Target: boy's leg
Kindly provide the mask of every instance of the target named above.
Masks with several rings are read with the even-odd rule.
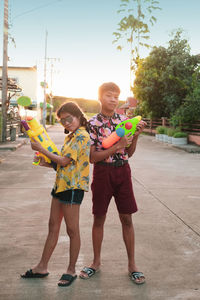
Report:
[[[106,215],[100,216],[94,215],[93,225],[92,230],[93,250],[93,255],[94,255],[92,264],[88,267],[94,269],[95,271],[99,270],[101,263],[101,248],[103,239],[104,229],[104,225],[106,217]],[[79,275],[83,278],[89,278],[88,274],[82,270]]]
[[[132,221],[132,215],[130,214],[119,214],[120,219],[122,226],[123,239],[126,247],[128,259],[128,269],[129,273],[138,272],[138,270],[135,261],[135,238],[134,229]],[[135,280],[136,283],[143,283],[144,281],[144,277],[140,277]]]
[[[48,234],[43,251],[41,259],[38,265],[37,265],[32,269],[34,274],[35,273],[46,273],[47,271],[48,263],[57,243],[60,229],[61,222],[63,217],[63,214],[61,208],[61,204],[60,204],[58,199],[54,198],[52,198],[51,208],[50,212],[49,223],[49,230]]]

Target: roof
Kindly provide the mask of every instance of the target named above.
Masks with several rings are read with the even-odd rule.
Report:
[[[18,85],[14,83],[14,81],[10,78],[8,78],[8,91],[19,92],[23,91],[22,90]],[[2,90],[2,77],[0,77],[0,90]]]
[[[125,103],[125,105],[124,103],[121,107],[120,105],[120,108],[127,109],[133,107],[137,107],[137,103],[138,103],[137,99],[133,97],[127,97],[127,99]]]

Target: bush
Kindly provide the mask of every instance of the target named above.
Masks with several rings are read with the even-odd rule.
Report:
[[[171,137],[176,133],[176,130],[172,128],[168,128],[167,130],[167,134],[170,138]]]
[[[156,129],[156,133],[159,134],[165,134],[166,132],[166,127],[162,126],[158,126]]]
[[[50,125],[54,125],[56,121],[56,117],[54,111],[52,114],[52,124]],[[50,122],[50,115],[48,112],[46,119],[46,122],[49,126]]]
[[[184,138],[188,136],[188,134],[184,132],[178,132],[174,133],[173,137],[176,138]]]

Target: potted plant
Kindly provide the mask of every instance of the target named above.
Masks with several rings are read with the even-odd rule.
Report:
[[[165,132],[165,127],[163,126],[158,126],[156,129],[156,135],[157,133],[156,139],[160,140],[158,141],[163,141],[163,136]]]
[[[172,142],[172,138],[176,131],[174,131],[176,130],[172,128],[168,128],[167,133],[168,139],[168,143],[171,144]]]
[[[175,145],[186,145],[188,142],[188,134],[184,132],[179,131],[179,132],[174,133],[173,137],[172,138],[172,144]]]
[[[163,140],[164,142],[168,143],[168,137],[167,133],[168,129],[167,127],[164,127]]]

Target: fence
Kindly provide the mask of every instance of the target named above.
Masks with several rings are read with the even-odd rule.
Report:
[[[182,131],[189,133],[188,134],[189,143],[190,142],[192,142],[198,145],[200,145],[200,121],[197,121],[193,124],[189,124],[185,123],[181,125]],[[168,119],[163,117],[163,118],[155,120],[144,118],[143,119],[147,124],[147,125],[144,131],[152,135],[155,135],[157,126],[161,126],[170,127],[170,124]]]

